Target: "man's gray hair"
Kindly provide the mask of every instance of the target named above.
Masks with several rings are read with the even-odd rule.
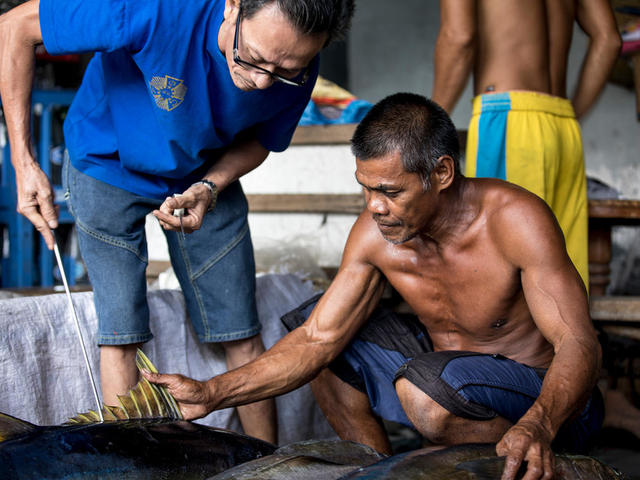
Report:
[[[327,44],[334,40],[343,39],[349,29],[354,10],[354,0],[241,0],[243,18],[249,18],[267,4],[276,3],[279,8],[296,27],[304,34],[315,34],[328,33]]]
[[[459,141],[455,127],[446,112],[434,102],[420,95],[408,93],[399,93],[387,97],[374,105],[357,127],[351,141],[353,154],[359,159],[365,161],[369,159],[400,152],[405,171],[419,174],[426,190],[430,188],[429,178],[440,157],[447,155],[454,160],[455,174],[460,176],[459,155]]]

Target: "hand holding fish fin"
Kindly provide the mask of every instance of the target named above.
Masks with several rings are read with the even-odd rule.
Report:
[[[154,405],[167,405],[169,412],[162,412],[162,414],[166,414],[173,418],[182,418],[179,408],[175,400],[171,395],[166,388],[154,385],[145,380],[144,382],[139,382],[139,385],[143,385],[148,386],[154,396],[155,401]],[[138,349],[136,355],[136,364],[139,371],[141,372],[146,369],[146,370],[154,373],[158,373],[156,367],[140,349]],[[162,402],[157,396],[156,392],[162,397]]]
[[[206,382],[194,380],[179,374],[160,374],[143,370],[141,372],[145,379],[154,384],[167,388],[169,393],[177,402],[184,419],[189,420],[204,417],[214,409],[210,396],[210,393]]]
[[[118,395],[119,406],[113,406],[103,405],[102,412],[105,422],[111,422],[119,420],[142,418],[156,418],[183,419],[177,403],[165,387],[150,383],[146,378],[142,378],[135,387],[130,390],[127,395]],[[99,414],[93,410],[86,413],[81,413],[68,420],[66,424],[84,424],[100,422]],[[154,372],[158,372],[155,367],[139,348],[136,355],[136,363],[139,369]]]

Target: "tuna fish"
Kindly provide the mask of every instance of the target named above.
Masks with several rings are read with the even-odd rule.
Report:
[[[167,391],[142,379],[129,395],[120,397],[120,405],[116,407],[103,406],[104,423],[99,423],[99,414],[94,411],[78,415],[61,426],[38,426],[0,413],[0,477],[5,480],[16,479],[58,479],[67,478],[90,479],[204,479],[236,465],[274,452],[274,445],[243,435],[182,420],[177,404]],[[137,358],[138,367],[155,371],[154,367],[140,351]]]
[[[289,445],[276,450],[274,454],[244,463],[208,479],[213,480],[283,480],[287,479],[308,480],[388,479],[419,480],[500,480],[504,465],[504,458],[495,456],[495,444],[468,444],[438,450],[422,449],[385,458],[366,446],[347,441],[308,441]],[[624,478],[618,472],[593,457],[570,455],[556,455],[555,478],[561,480],[615,480]],[[521,478],[525,471],[523,466],[517,478]]]
[[[359,479],[492,480],[501,478],[505,458],[495,456],[495,445],[462,445],[436,451],[424,449],[385,458],[366,446],[346,441],[305,441],[279,448],[255,438],[182,420],[177,403],[165,389],[142,379],[129,395],[119,397],[120,406],[102,406],[105,423],[100,423],[98,412],[92,411],[78,415],[61,426],[37,426],[10,416],[0,413],[0,478],[5,479],[147,479],[151,478],[212,480],[291,479],[300,480]],[[580,456],[556,455],[555,478],[567,480],[614,480],[623,478],[619,473],[594,458]],[[156,369],[140,350],[137,359],[139,368]]]
[[[393,456],[367,467],[359,469],[343,477],[344,480],[361,479],[376,480],[387,479],[428,480],[500,480],[504,465],[504,457],[496,457],[494,444],[470,444],[451,447],[435,451],[428,449],[417,450]],[[556,465],[554,478],[561,480],[622,480],[623,476],[612,468],[592,457],[557,454],[555,460]],[[517,478],[521,478],[526,469],[522,467]]]
[[[286,480],[290,479],[301,480],[335,480],[361,467],[370,465],[386,457],[367,446],[349,441],[329,440],[310,440],[287,445],[278,449],[271,455],[247,462],[232,468],[207,480]]]

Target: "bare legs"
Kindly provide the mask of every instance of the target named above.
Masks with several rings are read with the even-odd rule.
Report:
[[[329,423],[341,439],[349,440],[367,445],[382,453],[391,454],[391,447],[382,422],[373,412],[370,407],[368,396],[341,380],[328,369],[324,369],[311,384],[313,392],[318,403]]]
[[[434,443],[441,445],[452,445],[464,443],[475,443],[498,442],[507,430],[512,426],[511,422],[499,416],[493,419],[480,421],[470,420],[455,416],[441,406],[408,380],[404,378],[399,378],[396,383],[396,390],[406,414],[420,433]]]
[[[485,421],[469,420],[454,416],[446,410],[406,379],[400,378],[396,383],[396,390],[406,414],[417,430],[426,438],[437,445],[451,445],[476,442],[498,442],[512,424],[507,420],[501,417]],[[357,390],[341,380],[326,368],[312,383],[312,388],[317,401],[332,426],[341,439],[354,441],[368,445],[382,453],[391,454],[391,447],[381,421],[371,410],[367,395]]]
[[[237,408],[238,413],[244,432],[248,435],[273,443],[277,443],[277,420],[275,403],[274,399],[268,399],[258,402],[242,406]],[[225,349],[227,366],[228,370],[237,368],[251,361],[265,351],[260,334],[250,338],[230,342],[226,342],[222,344]]]
[[[106,405],[118,405],[117,395],[127,394],[128,390],[135,386],[138,381],[138,371],[135,362],[136,351],[142,344],[131,344],[127,345],[100,345],[100,370],[101,386],[103,401]]]

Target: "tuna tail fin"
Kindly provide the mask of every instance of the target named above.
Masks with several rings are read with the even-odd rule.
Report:
[[[102,410],[105,423],[119,420],[148,418],[166,418],[175,420],[182,419],[182,415],[176,401],[171,395],[166,387],[161,386],[151,383],[142,376],[137,385],[129,391],[128,395],[118,396],[120,406],[113,406],[103,405]],[[69,420],[64,424],[83,424],[100,422],[99,414],[95,411],[88,412],[79,414]],[[136,354],[136,364],[139,370],[146,369],[157,374],[157,370],[153,364],[139,348]]]
[[[7,440],[12,438],[32,431],[38,428],[38,427],[30,423],[0,412],[0,442]]]

